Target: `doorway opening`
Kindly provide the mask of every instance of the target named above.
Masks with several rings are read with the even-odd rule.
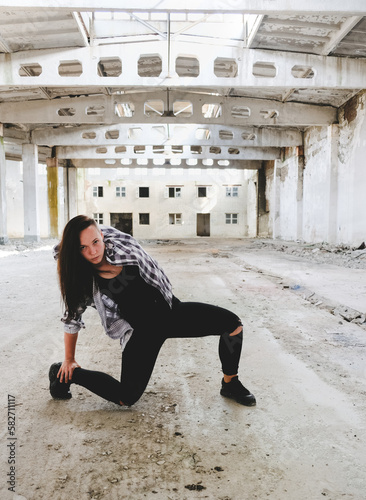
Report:
[[[210,216],[209,212],[204,214],[197,214],[197,236],[202,236],[206,237],[210,236]]]

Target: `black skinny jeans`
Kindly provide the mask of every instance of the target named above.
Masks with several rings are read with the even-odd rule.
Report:
[[[237,374],[242,345],[242,332],[234,336],[229,336],[236,328],[242,324],[240,318],[233,313],[223,308],[207,304],[195,302],[181,302],[174,297],[172,309],[165,316],[163,323],[161,316],[156,324],[160,325],[156,329],[151,321],[144,326],[137,326],[134,331],[123,352],[122,359],[121,382],[104,373],[78,368],[73,371],[72,382],[82,386],[105,399],[120,405],[120,401],[129,406],[135,403],[142,395],[149,381],[159,352],[165,340],[169,338],[186,338],[201,337],[213,335],[220,336],[219,345],[219,352],[223,373],[227,375],[233,375]]]

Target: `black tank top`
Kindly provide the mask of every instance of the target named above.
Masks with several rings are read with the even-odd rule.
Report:
[[[153,286],[148,284],[140,275],[138,266],[131,265],[123,266],[120,274],[110,279],[105,279],[96,274],[96,279],[101,292],[113,300],[118,306],[121,317],[128,321],[132,327],[146,325],[171,309],[159,290]]]

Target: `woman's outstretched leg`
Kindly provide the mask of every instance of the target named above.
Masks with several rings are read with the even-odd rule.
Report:
[[[219,348],[219,355],[224,376],[222,382],[221,395],[235,400],[241,404],[248,406],[254,406],[256,403],[255,397],[242,385],[238,378],[238,371],[243,339],[242,328],[242,323],[239,317],[230,311],[226,309],[208,304],[193,302],[181,302],[177,300],[174,304],[172,314],[172,322],[169,337],[198,337],[214,335],[220,335]]]

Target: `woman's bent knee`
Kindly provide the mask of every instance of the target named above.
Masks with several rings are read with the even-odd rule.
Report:
[[[242,332],[243,328],[243,326],[241,325],[237,327],[233,332],[228,335],[233,336],[237,335]]]

